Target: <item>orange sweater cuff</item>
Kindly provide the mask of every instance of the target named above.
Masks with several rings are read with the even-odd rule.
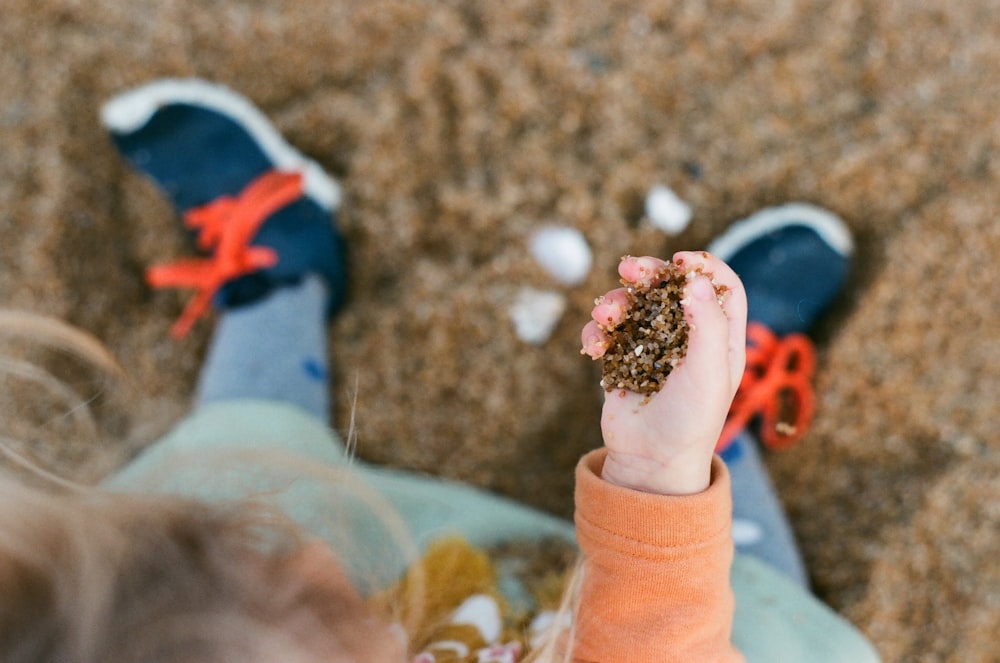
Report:
[[[594,527],[600,532],[632,542],[661,548],[693,545],[711,540],[731,526],[732,509],[729,474],[725,465],[717,455],[713,460],[709,487],[701,493],[682,496],[657,495],[621,487],[602,480],[601,474],[607,450],[602,448],[586,454],[579,462],[576,469],[576,519],[578,528],[589,530]]]

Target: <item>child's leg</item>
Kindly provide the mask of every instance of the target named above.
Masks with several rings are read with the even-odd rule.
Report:
[[[850,234],[843,222],[828,212],[808,205],[797,204],[763,210],[734,225],[708,247],[709,251],[729,264],[740,277],[747,291],[749,321],[765,326],[779,336],[807,331],[843,287],[853,246]],[[804,586],[808,585],[807,575],[791,529],[761,457],[757,440],[744,431],[721,454],[731,472],[734,504],[734,538],[737,550],[757,557]],[[770,395],[771,400],[781,397],[777,392]]]
[[[738,551],[756,557],[774,567],[804,587],[808,587],[808,577],[793,534],[759,451],[757,441],[745,431],[728,448],[722,455],[730,472],[733,497],[733,538]]]
[[[269,399],[297,404],[326,422],[329,410],[325,321],[344,297],[345,273],[343,244],[334,223],[340,188],[321,168],[288,145],[273,126],[248,100],[221,86],[194,79],[157,81],[120,94],[105,105],[101,116],[117,147],[134,166],[157,183],[183,216],[205,258],[184,260],[151,269],[146,276],[155,287],[184,287],[198,291],[173,331],[182,337],[209,303],[219,310],[220,320],[198,385],[196,401],[201,404],[241,398]]]
[[[328,296],[327,289],[319,277],[310,276],[297,286],[287,286],[275,291],[256,303],[222,312],[200,375],[195,400],[198,405],[233,399],[249,398],[282,401],[300,406],[323,421],[327,421],[329,413],[327,345],[325,313]]]

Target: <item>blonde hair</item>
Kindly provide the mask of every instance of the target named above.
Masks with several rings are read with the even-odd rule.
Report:
[[[122,462],[126,444],[110,445],[95,444],[121,421],[121,413],[132,411],[137,403],[136,389],[129,389],[129,380],[117,361],[98,339],[86,332],[53,317],[0,307],[0,431],[6,448],[43,467],[59,467],[59,475],[90,482]],[[20,465],[22,459],[8,455],[4,460]]]
[[[318,582],[302,566],[305,543],[295,526],[268,507],[250,502],[211,505],[183,498],[116,494],[89,489],[67,492],[44,491],[7,478],[0,481],[0,650],[8,663],[73,663],[143,661],[147,663],[255,661],[386,661],[392,638],[387,627],[368,612],[361,598],[335,583]]]
[[[0,436],[0,455],[18,475],[0,469],[0,657],[7,663],[74,663],[142,661],[152,663],[215,661],[388,661],[399,650],[399,637],[383,637],[385,627],[347,585],[320,581],[304,567],[310,545],[297,525],[275,508],[253,500],[210,504],[186,498],[109,492],[72,483],[40,468],[21,435]],[[78,358],[118,384],[128,380],[115,359],[95,337],[54,317],[0,308],[0,338],[25,340],[21,359],[7,343],[0,355],[0,375],[14,378],[30,393],[44,395],[38,433],[51,438],[46,411],[63,413],[73,435],[94,442],[100,434],[86,398],[31,357],[46,347]],[[7,423],[21,420],[25,414],[17,405]]]

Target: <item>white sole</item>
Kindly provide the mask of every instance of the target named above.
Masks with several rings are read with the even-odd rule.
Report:
[[[244,97],[223,86],[198,79],[163,79],[134,88],[115,97],[104,104],[100,113],[102,124],[110,131],[123,134],[132,133],[146,124],[160,107],[172,103],[179,103],[206,108],[232,118],[249,132],[278,170],[303,172],[305,193],[326,209],[335,210],[340,206],[341,188],[317,163],[307,158],[286,142],[263,113]]]
[[[734,222],[726,231],[711,242],[706,250],[725,262],[745,246],[762,235],[792,225],[806,226],[812,229],[832,248],[846,258],[854,253],[854,243],[848,227],[839,217],[824,209],[807,203],[790,203],[783,205],[763,209],[744,219]]]

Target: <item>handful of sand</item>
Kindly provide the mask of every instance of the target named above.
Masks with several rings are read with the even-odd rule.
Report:
[[[603,357],[603,372],[601,384],[607,391],[622,389],[646,395],[656,393],[661,389],[672,370],[682,362],[687,352],[689,327],[683,312],[684,287],[689,280],[702,273],[712,279],[720,304],[727,287],[715,283],[711,274],[703,272],[700,268],[688,269],[674,263],[667,263],[663,270],[655,274],[644,285],[624,281],[628,303],[624,319],[618,325],[601,327],[608,337],[608,345]]]

